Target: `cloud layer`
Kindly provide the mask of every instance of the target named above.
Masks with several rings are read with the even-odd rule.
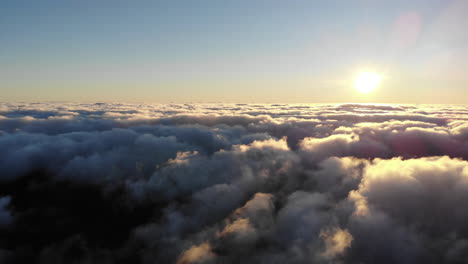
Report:
[[[99,103],[94,104],[44,103],[1,103],[0,109],[0,263],[466,263],[468,252],[468,110],[466,106],[402,105],[285,105],[203,104],[166,105]]]

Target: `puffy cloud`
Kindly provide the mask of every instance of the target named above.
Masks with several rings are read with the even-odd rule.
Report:
[[[369,211],[380,210],[397,220],[410,223],[413,228],[419,228],[425,232],[443,235],[443,234],[467,232],[464,221],[468,215],[467,211],[458,209],[468,200],[468,162],[456,159],[451,159],[447,157],[432,157],[427,158],[404,160],[397,158],[386,160],[375,160],[371,166],[367,167],[358,190],[359,195],[358,203],[363,203],[359,199],[364,199]],[[426,221],[429,217],[432,221]]]
[[[7,263],[344,263],[465,263],[468,256],[468,210],[468,132],[466,124],[468,112],[465,106],[362,105],[358,104],[326,105],[155,104],[81,103],[0,103],[0,262]]]
[[[327,230],[320,233],[320,237],[325,241],[325,251],[320,254],[326,258],[332,259],[344,254],[345,250],[350,247],[353,239],[352,235],[346,230],[338,229]]]
[[[354,202],[355,208],[351,220],[350,231],[353,237],[360,237],[354,233],[361,234],[372,225],[383,233],[394,232],[385,243],[388,250],[387,254],[395,261],[405,263],[412,263],[430,259],[437,259],[441,263],[455,261],[451,254],[451,249],[463,244],[464,239],[468,234],[464,220],[467,216],[467,211],[462,209],[467,198],[466,194],[468,162],[462,160],[445,157],[432,157],[416,159],[404,160],[397,158],[386,160],[377,159],[366,168],[359,188],[350,193],[350,201]],[[401,238],[409,244],[403,249],[398,244]],[[376,245],[365,245],[368,250],[376,247]],[[424,251],[436,247],[436,251]],[[363,241],[355,239],[359,244]],[[371,241],[377,241],[373,236]],[[379,248],[373,250],[383,250]]]
[[[177,261],[177,264],[192,264],[200,263],[198,264],[207,263],[212,263],[215,255],[211,252],[211,248],[209,244],[205,243],[203,243],[203,244],[191,247],[191,248],[186,251],[181,255]]]

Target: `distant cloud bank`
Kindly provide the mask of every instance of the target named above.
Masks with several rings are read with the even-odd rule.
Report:
[[[468,107],[452,105],[373,105],[347,104],[342,105],[236,104],[143,104],[1,103],[0,108],[0,263],[299,263],[466,263],[468,254]]]

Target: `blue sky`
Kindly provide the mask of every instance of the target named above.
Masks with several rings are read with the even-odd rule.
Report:
[[[174,102],[299,102],[306,103],[337,102],[468,103],[465,93],[468,77],[465,59],[468,55],[468,35],[463,28],[467,23],[468,1],[437,0],[415,1],[281,1],[277,0],[203,1],[56,1],[48,0],[40,1],[4,0],[0,5],[0,100],[92,100]],[[385,76],[381,84],[374,93],[364,96],[356,93],[352,86],[352,81],[359,71],[377,71]]]

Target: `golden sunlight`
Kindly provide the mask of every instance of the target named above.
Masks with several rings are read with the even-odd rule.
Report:
[[[380,83],[382,79],[382,75],[372,72],[362,72],[360,73],[359,73],[354,82],[354,85],[357,90],[362,93],[365,94],[369,93],[376,89]]]

